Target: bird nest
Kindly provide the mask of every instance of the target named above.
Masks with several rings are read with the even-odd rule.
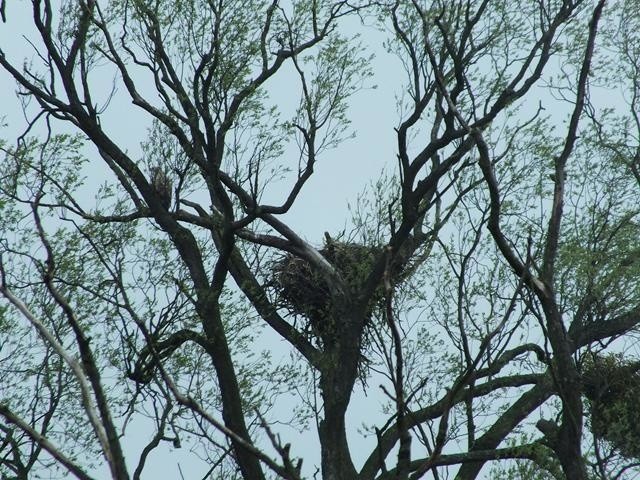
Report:
[[[640,364],[636,362],[630,362],[613,355],[598,357],[594,356],[585,362],[582,373],[584,393],[589,401],[589,409],[592,431],[595,437],[604,439],[614,447],[624,456],[630,458],[640,458],[640,422],[638,422],[638,398],[640,398]]]
[[[308,262],[291,254],[287,254],[274,263],[272,269],[272,284],[275,288],[281,306],[295,316],[305,318],[307,331],[325,341],[336,334],[335,323],[333,319],[334,303],[329,285],[321,273]],[[383,253],[383,248],[341,242],[329,239],[323,248],[319,250],[322,256],[333,265],[343,278],[348,287],[353,288],[361,283],[369,272],[373,263]],[[382,299],[382,290],[375,295],[364,321],[369,320],[376,301]]]

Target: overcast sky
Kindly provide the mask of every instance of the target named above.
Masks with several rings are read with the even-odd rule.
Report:
[[[383,168],[395,170],[395,136],[393,128],[399,123],[395,96],[401,92],[404,76],[399,62],[382,49],[383,36],[372,29],[360,30],[366,34],[361,39],[376,55],[372,63],[374,75],[368,86],[377,85],[357,93],[351,102],[350,116],[356,137],[347,141],[339,148],[325,153],[321,158],[311,179],[286,219],[291,227],[313,243],[319,245],[324,231],[335,233],[348,226],[349,216],[347,204],[356,202],[359,193],[372,181],[376,180]],[[109,109],[101,117],[102,127],[109,133],[136,158],[141,155],[140,142],[144,137],[149,126],[148,117],[130,103],[121,87]],[[27,2],[8,2],[7,9],[8,23],[0,24],[0,46],[11,59],[34,58],[35,52],[27,40],[34,33]],[[12,141],[25,125],[13,80],[4,71],[0,71],[0,92],[5,92],[0,113],[9,125],[0,132],[0,137]],[[356,430],[362,422],[369,421],[379,409],[377,384],[373,382],[365,400],[359,388],[350,408],[350,431],[353,438],[362,439]],[[173,450],[166,446],[151,457],[145,478],[178,478]],[[297,103],[299,87],[293,76],[279,75],[270,88],[272,101],[287,104]],[[87,182],[94,187],[105,181],[106,170],[96,154]],[[308,443],[294,442],[292,453],[304,457],[308,469],[314,455],[307,451],[313,444],[309,439]],[[358,463],[374,444],[374,439],[353,443],[354,458]],[[94,85],[97,90],[107,91],[113,78],[113,69],[105,69],[105,75]],[[130,459],[137,459],[136,447],[141,447],[150,432],[140,429],[139,445],[130,445],[131,449]],[[184,458],[180,464],[186,478],[194,478],[188,461]],[[545,98],[548,110],[553,104],[553,97],[541,94],[531,100],[534,106],[539,98]],[[273,344],[281,341],[274,334],[265,336]],[[281,404],[283,414],[291,409],[290,405]],[[132,444],[139,442],[134,435],[126,441]],[[316,431],[310,431],[308,439],[316,438]],[[277,190],[270,193],[277,202]],[[288,186],[283,183],[283,195]],[[95,155],[95,151],[89,150],[88,155]]]

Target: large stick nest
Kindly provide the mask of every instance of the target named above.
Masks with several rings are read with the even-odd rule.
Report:
[[[591,427],[594,435],[607,441],[623,455],[629,458],[640,458],[640,422],[638,422],[638,400],[640,396],[640,363],[626,361],[613,355],[595,357],[589,359],[584,363],[582,372],[584,392],[589,401],[589,410],[591,418]]]
[[[328,336],[336,334],[335,328],[329,328],[332,323],[333,302],[329,286],[319,271],[306,261],[293,255],[289,254],[275,262],[272,268],[272,283],[275,287],[279,298],[280,305],[294,315],[306,318],[312,333],[326,341]],[[345,281],[348,287],[353,288],[360,284],[366,278],[375,260],[383,254],[383,247],[362,245],[355,243],[347,243],[329,239],[319,251],[337,270]],[[372,309],[376,302],[382,298],[383,292],[380,288],[372,301],[367,317],[370,317]]]

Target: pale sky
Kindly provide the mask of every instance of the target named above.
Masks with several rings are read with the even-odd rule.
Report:
[[[345,142],[342,146],[323,155],[313,175],[292,210],[285,218],[291,227],[314,244],[321,245],[324,230],[335,234],[349,223],[348,203],[354,204],[358,196],[369,183],[377,179],[383,167],[392,171],[396,166],[394,126],[399,122],[395,96],[401,92],[404,76],[400,63],[382,49],[382,36],[370,29],[362,40],[376,55],[372,64],[374,76],[369,83],[377,85],[377,89],[366,89],[356,94],[351,101],[350,117],[356,137]],[[148,117],[133,106],[120,88],[110,108],[101,117],[102,126],[135,157],[141,153],[139,142],[143,139],[148,125]],[[374,379],[370,384],[367,398],[363,397],[362,391],[358,386],[351,404],[348,429],[353,440],[353,458],[358,465],[376,444],[374,439],[363,440],[357,431],[363,421],[370,422],[379,411],[382,400],[377,387],[378,383]],[[8,23],[0,25],[0,48],[6,51],[7,57],[17,59],[34,57],[33,49],[22,36],[31,25],[31,15],[25,10],[26,2],[8,2],[7,11]],[[186,450],[177,451],[165,445],[150,457],[144,478],[179,478],[175,458],[181,458],[180,465],[186,478],[194,478],[195,474],[202,471],[202,464],[192,471]],[[12,141],[25,125],[14,90],[14,82],[4,71],[0,71],[0,92],[5,92],[0,117],[4,116],[9,125],[0,131],[0,137]],[[298,439],[287,430],[283,430],[284,439],[293,443],[292,453],[305,459],[306,473],[312,474],[312,458],[319,463],[319,453],[315,444],[316,432],[312,431]],[[297,100],[298,85],[282,74],[271,87],[272,101],[288,105]],[[139,444],[130,429],[125,445],[131,459],[137,460]],[[97,186],[106,178],[100,169],[92,169],[89,182]],[[110,74],[100,77],[104,84],[96,83],[96,89],[108,89],[112,78]],[[530,101],[537,106],[537,98],[544,98],[548,105],[553,105],[553,99],[538,89],[538,97]],[[283,342],[272,333],[265,336],[277,349]],[[145,441],[149,434],[141,429],[139,436],[140,442]],[[284,416],[291,409],[290,405],[279,405]],[[97,157],[94,166],[102,162]]]

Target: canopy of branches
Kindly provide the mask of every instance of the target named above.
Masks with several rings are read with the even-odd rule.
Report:
[[[637,423],[640,359],[636,340],[640,322],[640,14],[636,0],[442,1],[438,0],[67,0],[0,3],[0,81],[18,96],[4,95],[7,105],[0,140],[0,478],[143,478],[384,480],[389,479],[538,479],[599,480],[640,478],[640,433]],[[347,183],[359,194],[342,195],[336,185]]]

